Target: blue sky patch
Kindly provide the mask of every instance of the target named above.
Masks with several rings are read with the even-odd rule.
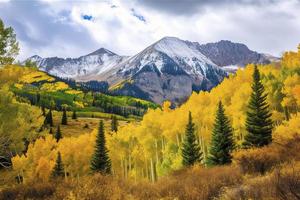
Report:
[[[90,21],[94,18],[93,17],[92,15],[82,15],[82,19]]]

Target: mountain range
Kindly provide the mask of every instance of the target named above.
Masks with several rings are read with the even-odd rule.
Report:
[[[111,93],[132,96],[152,101],[161,104],[163,101],[168,100],[176,104],[180,103],[189,97],[192,91],[209,90],[219,83],[231,72],[236,70],[238,66],[242,67],[250,63],[268,63],[276,60],[278,58],[250,50],[246,45],[224,40],[214,43],[200,44],[196,42],[185,41],[175,37],[165,37],[133,56],[121,56],[106,49],[101,48],[87,55],[76,58],[61,58],[57,57],[43,58],[37,55],[33,56],[27,59],[37,63],[39,69],[53,75],[64,78],[71,78],[80,81],[88,81],[92,80],[105,81],[109,83]]]

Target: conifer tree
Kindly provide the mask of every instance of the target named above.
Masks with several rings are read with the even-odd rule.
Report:
[[[225,114],[225,110],[223,106],[221,101],[220,100],[217,110],[213,129],[211,142],[210,146],[208,159],[207,161],[208,165],[222,165],[226,164],[231,163],[232,156],[231,155],[231,151],[234,149],[233,130],[230,124],[230,120],[228,118]]]
[[[182,145],[182,164],[185,166],[190,166],[195,164],[196,163],[201,161],[202,159],[202,153],[195,134],[195,125],[192,120],[192,116],[190,111],[189,113],[188,124],[186,125],[185,136],[184,141]]]
[[[63,112],[61,124],[63,125],[67,125],[67,117],[66,110],[64,107]]]
[[[58,152],[57,159],[56,158],[56,163],[52,171],[51,176],[52,178],[63,177],[64,177],[64,168],[60,152]]]
[[[252,92],[248,106],[248,109],[246,121],[246,127],[247,133],[245,136],[245,140],[242,145],[246,148],[251,147],[259,147],[270,144],[272,140],[272,125],[273,123],[271,119],[271,114],[269,110],[269,106],[266,100],[267,98],[267,94],[265,94],[265,90],[263,84],[261,83],[259,69],[255,66],[253,75]]]
[[[60,139],[62,139],[62,135],[61,132],[60,127],[58,124],[57,129],[55,135],[56,142],[59,142]]]
[[[72,119],[77,119],[77,115],[75,110],[74,110],[72,115]]]
[[[111,172],[111,163],[106,146],[106,139],[105,141],[104,125],[102,119],[99,124],[99,128],[98,133],[96,138],[95,151],[92,157],[91,164],[91,170],[94,172],[99,172],[103,174],[110,174]]]
[[[53,127],[53,121],[52,112],[50,108],[45,118],[44,124],[47,125],[47,124],[51,126],[49,127]]]
[[[114,115],[112,115],[111,120],[111,131],[117,132],[118,130],[118,121],[116,116]]]

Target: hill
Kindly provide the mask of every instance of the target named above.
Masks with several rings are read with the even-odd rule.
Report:
[[[98,112],[116,114],[124,117],[133,116],[139,117],[143,115],[149,107],[154,108],[158,106],[153,103],[131,97],[121,96],[112,96],[98,92],[92,92],[86,91],[84,85],[74,85],[70,86],[67,81],[62,80],[47,74],[34,68],[17,66],[9,66],[0,70],[4,74],[8,74],[9,71],[14,71],[19,75],[9,89],[17,96],[17,100],[21,102],[29,102],[30,104],[50,109],[62,110],[63,107],[70,111],[77,111],[80,116],[87,116],[89,112],[90,117]],[[9,76],[5,78],[9,80]]]

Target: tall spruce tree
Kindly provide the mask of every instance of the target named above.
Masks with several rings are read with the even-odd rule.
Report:
[[[72,119],[77,119],[77,115],[75,110],[74,110],[72,115]]]
[[[62,139],[62,135],[61,132],[60,127],[58,124],[57,129],[55,135],[56,142],[59,142],[60,139]]]
[[[192,120],[192,117],[191,112],[189,112],[188,123],[186,126],[184,141],[182,145],[182,164],[185,166],[190,166],[195,164],[196,163],[201,161],[202,159],[202,153],[198,142],[195,133],[195,125]]]
[[[50,108],[45,118],[44,124],[46,125],[50,125],[48,126],[53,127],[53,122],[52,111]]]
[[[114,115],[112,115],[111,120],[111,131],[117,132],[118,130],[118,121],[116,116]]]
[[[231,151],[234,149],[233,130],[230,124],[230,120],[228,118],[225,114],[225,110],[223,106],[221,101],[220,100],[217,110],[213,129],[211,142],[209,151],[209,155],[207,159],[208,166],[209,165],[222,165],[226,164],[231,163],[232,156],[231,155]]]
[[[110,174],[111,172],[111,163],[106,146],[105,134],[104,129],[104,125],[102,119],[99,124],[98,134],[97,134],[95,147],[95,151],[92,157],[91,164],[91,170],[94,172],[99,172],[103,174]]]
[[[267,98],[264,87],[260,79],[260,73],[256,65],[254,68],[252,88],[252,92],[248,106],[248,109],[246,121],[246,127],[247,133],[245,136],[245,140],[242,145],[246,148],[253,147],[261,147],[269,144],[272,140],[272,127],[273,123],[271,117],[271,113],[269,110],[269,106],[266,100]]]
[[[64,168],[61,156],[61,154],[59,151],[57,155],[56,163],[52,171],[51,176],[52,178],[63,177],[64,177]]]
[[[66,110],[64,107],[63,112],[61,124],[63,125],[67,125],[67,115]]]

